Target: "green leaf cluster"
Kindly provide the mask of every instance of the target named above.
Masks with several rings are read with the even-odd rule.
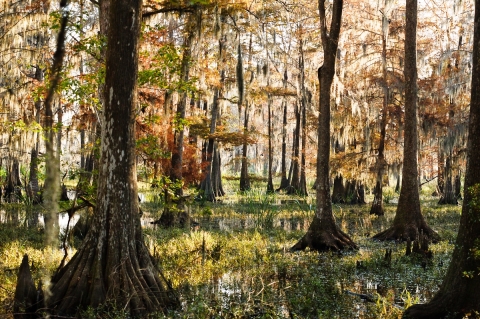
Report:
[[[152,54],[148,52],[141,52],[141,58],[152,61],[151,62],[149,67],[139,71],[138,78],[138,82],[140,86],[154,86],[170,92],[186,92],[187,94],[191,94],[197,91],[196,84],[198,78],[192,78],[188,80],[181,80],[182,60],[182,56],[177,48],[172,44],[163,44],[157,51]]]

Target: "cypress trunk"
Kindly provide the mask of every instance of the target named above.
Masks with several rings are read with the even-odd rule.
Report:
[[[286,128],[287,124],[287,103],[286,99],[284,99],[283,104],[283,114],[282,133],[281,166],[281,180],[279,188],[276,190],[279,191],[285,189],[286,189],[290,186],[289,181],[287,177],[286,158],[286,142],[287,132]],[[286,75],[286,70],[285,73]]]
[[[141,0],[112,0],[109,14],[108,43],[106,57],[106,72],[101,142],[101,156],[98,181],[96,210],[91,228],[82,244],[70,261],[53,276],[48,306],[57,315],[74,315],[79,311],[88,307],[120,308],[132,317],[144,317],[149,313],[155,311],[164,311],[168,307],[175,307],[179,304],[167,282],[157,268],[144,242],[140,224],[136,172],[135,137],[135,115],[137,103],[136,83],[137,77],[138,45],[141,17]]]
[[[418,173],[418,141],[417,118],[417,78],[416,55],[416,36],[417,14],[417,0],[407,0],[406,12],[405,57],[404,73],[405,81],[405,120],[402,183],[396,214],[393,223],[392,227],[374,236],[374,238],[381,240],[404,240],[417,238],[421,232],[431,240],[436,241],[440,240],[438,234],[429,227],[422,216],[420,207]]]
[[[480,295],[477,290],[480,285],[480,275],[478,271],[480,267],[479,247],[480,229],[480,207],[478,199],[480,198],[480,156],[480,0],[475,0],[475,6],[472,77],[471,88],[471,98],[467,152],[467,163],[465,181],[465,190],[459,229],[453,254],[446,276],[439,290],[432,300],[426,304],[411,306],[404,314],[404,318],[417,319],[458,318],[475,317],[480,311]]]
[[[268,109],[267,107],[268,113],[268,174],[267,189],[267,193],[273,193],[274,191],[273,182],[272,169],[273,159],[272,138],[272,126],[271,119],[272,115],[271,110],[272,98],[270,94],[269,93],[268,100]]]
[[[334,0],[332,10],[331,26],[329,32],[327,32],[325,10],[325,0],[319,0],[320,25],[322,38],[322,42],[324,49],[324,64],[318,71],[318,75],[320,83],[320,111],[318,127],[317,173],[316,202],[316,212],[313,220],[307,232],[290,250],[302,250],[308,247],[311,249],[320,251],[329,250],[357,249],[357,247],[350,237],[338,228],[333,215],[329,181],[330,129],[330,90],[335,71],[335,64],[341,21],[343,2],[342,0]]]

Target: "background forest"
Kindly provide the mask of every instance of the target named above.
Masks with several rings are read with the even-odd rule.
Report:
[[[64,0],[60,2],[9,0],[0,3],[0,162],[2,247],[4,277],[0,283],[5,316],[33,311],[40,314],[45,308],[34,309],[19,305],[17,273],[23,253],[28,253],[35,262],[26,261],[33,287],[52,275],[51,307],[59,316],[79,310],[83,318],[143,316],[155,309],[159,316],[182,317],[398,318],[409,305],[430,301],[443,282],[456,238],[462,199],[466,196],[462,184],[466,176],[467,143],[474,57],[474,2],[463,0],[425,0],[418,2],[414,59],[407,59],[411,7],[403,1],[331,1],[152,1]],[[97,269],[83,253],[93,246],[87,232],[101,235],[102,226],[132,228],[131,234],[117,235],[146,243],[132,249],[132,269],[119,270],[119,278],[130,278],[121,287],[124,304],[104,303],[115,290],[99,293],[94,283],[88,290],[88,303],[65,287],[90,287],[92,275],[79,272],[86,282],[66,278],[67,269]],[[414,189],[420,192],[423,212],[412,227],[399,227],[399,213],[394,217],[402,182],[406,152],[415,151],[404,136],[413,131],[408,118],[409,97],[415,98],[414,123],[418,158]],[[120,184],[122,163],[104,160],[109,156],[108,137],[123,133],[134,132],[134,154]],[[117,220],[101,208],[116,186],[120,195],[112,201],[126,201],[131,209]],[[128,54],[111,72],[107,64],[138,41],[137,65],[130,65]],[[329,125],[319,125],[325,112],[321,84],[328,83]],[[145,285],[161,297],[128,298],[129,284],[141,296]],[[307,248],[311,250],[351,250],[342,257],[334,254],[289,253]],[[314,228],[323,228],[329,219],[334,240],[315,235]],[[116,257],[109,251],[100,267],[107,274]],[[478,317],[479,306],[460,311],[457,316]],[[415,81],[406,81],[408,65],[416,65]],[[327,157],[326,176],[320,174],[323,154]],[[338,47],[325,44],[335,40],[335,30],[339,30]],[[124,118],[126,125],[113,127],[113,120]],[[321,217],[322,205],[327,205],[331,215]],[[114,85],[122,85],[124,98],[119,97]],[[377,239],[396,239],[387,243],[370,240],[376,234]],[[116,49],[106,46],[117,35]],[[144,230],[136,231],[138,214]],[[117,245],[109,233],[106,245]],[[117,150],[124,158],[122,147],[112,148],[111,155]],[[317,306],[311,292],[323,300]],[[162,275],[147,273],[159,267]],[[328,196],[321,196],[326,181]],[[417,92],[409,96],[412,82]],[[122,108],[130,102],[130,114]],[[130,183],[131,192],[121,190]],[[118,100],[118,111],[111,103]],[[99,275],[108,287],[108,279]]]
[[[203,195],[212,200],[223,195],[219,176],[241,177],[239,189],[248,189],[248,177],[281,178],[272,188],[307,194],[315,179],[317,125],[319,93],[317,71],[323,62],[316,2],[251,2],[145,3],[140,51],[139,92],[137,143],[139,177],[142,181],[155,183],[166,177],[176,179],[171,173],[172,167],[180,167],[183,187],[199,187],[209,168],[215,180],[211,186],[202,185]],[[385,182],[396,185],[402,165],[403,107],[403,49],[405,18],[404,4],[393,1],[349,1],[345,3],[332,94],[332,124],[331,128],[332,176],[358,187],[374,188],[378,168],[377,159],[380,142],[384,145]],[[418,69],[419,177],[422,182],[438,176],[439,192],[446,188],[444,201],[455,202],[450,189],[458,184],[464,170],[467,113],[469,101],[473,23],[473,4],[468,1],[424,2],[419,7],[418,38]],[[40,133],[45,124],[45,111],[42,103],[49,86],[49,67],[52,60],[61,15],[55,2],[2,3],[2,65],[1,92],[3,125],[2,142],[2,165],[4,180],[4,197],[14,200],[16,187],[25,184],[34,189],[26,194],[30,201],[39,190],[31,162],[41,166],[45,146]],[[60,173],[62,181],[75,178],[81,170],[87,170],[98,131],[97,113],[100,109],[99,89],[104,81],[103,51],[106,40],[99,34],[98,6],[94,1],[69,3],[70,22],[67,26],[65,64],[52,106],[57,148],[60,152]],[[205,167],[208,144],[214,151],[211,167]],[[174,154],[181,158],[181,164],[176,163]]]

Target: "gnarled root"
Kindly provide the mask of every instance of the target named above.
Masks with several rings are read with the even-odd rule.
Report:
[[[381,241],[392,240],[405,241],[409,238],[414,240],[422,235],[426,237],[430,242],[437,242],[440,240],[440,236],[424,222],[423,222],[418,225],[415,222],[405,226],[403,225],[394,225],[386,230],[375,235],[373,238]]]
[[[333,223],[322,223],[319,218],[315,217],[307,232],[290,250],[295,251],[303,250],[308,247],[313,250],[320,251],[334,251],[358,249],[357,245],[353,242],[349,236],[342,231]]]

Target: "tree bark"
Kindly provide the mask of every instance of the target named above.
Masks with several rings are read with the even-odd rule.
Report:
[[[52,278],[51,295],[48,300],[49,309],[57,315],[73,315],[87,307],[121,308],[133,317],[145,317],[148,312],[163,311],[168,307],[175,307],[179,305],[168,284],[156,267],[144,242],[140,222],[137,188],[135,157],[135,115],[137,103],[136,89],[138,56],[138,44],[141,16],[141,0],[112,0],[110,9],[106,61],[106,73],[102,119],[101,157],[99,170],[96,210],[92,227],[82,245],[66,266],[60,269]]]
[[[329,177],[330,133],[330,91],[335,71],[335,64],[342,14],[343,0],[334,0],[333,5],[330,32],[327,32],[325,10],[325,0],[319,0],[318,4],[319,8],[322,43],[324,50],[324,64],[318,71],[318,75],[320,83],[320,110],[318,130],[317,171],[317,175],[318,181],[316,189],[316,212],[313,220],[307,232],[290,250],[302,250],[308,247],[316,251],[331,250],[357,249],[357,245],[351,240],[349,236],[339,229],[336,224],[333,214],[330,192]]]
[[[474,37],[473,45],[471,97],[467,151],[467,164],[465,180],[465,190],[458,236],[452,258],[445,278],[439,290],[432,300],[426,304],[411,306],[404,314],[404,318],[416,319],[457,318],[464,318],[470,314],[474,317],[480,312],[480,295],[477,290],[480,285],[480,275],[478,271],[480,267],[479,247],[480,229],[480,206],[479,202],[480,194],[480,152],[480,0],[475,0]]]
[[[431,240],[436,241],[440,240],[438,234],[429,227],[422,216],[420,207],[418,173],[418,142],[417,119],[417,78],[416,55],[416,37],[417,15],[417,0],[407,0],[406,7],[405,58],[404,70],[405,84],[405,120],[402,183],[396,214],[393,223],[392,227],[374,236],[375,239],[384,240],[404,240],[417,238],[421,232]]]

